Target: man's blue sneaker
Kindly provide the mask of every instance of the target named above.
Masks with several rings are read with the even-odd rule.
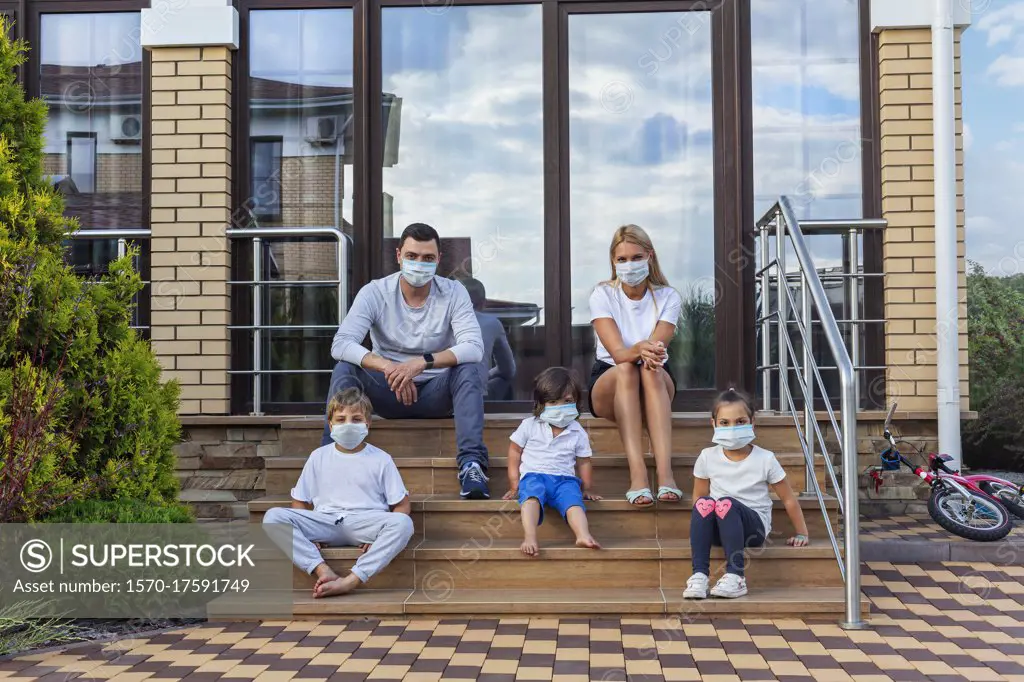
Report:
[[[490,495],[487,483],[487,478],[479,464],[474,462],[464,466],[459,474],[459,478],[461,482],[461,497],[467,499],[489,499]]]

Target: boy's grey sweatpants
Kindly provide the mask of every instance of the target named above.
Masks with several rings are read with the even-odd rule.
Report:
[[[291,547],[293,563],[309,575],[324,560],[314,543],[320,543],[331,546],[357,546],[368,543],[372,545],[357,561],[351,570],[364,584],[391,562],[407,545],[414,532],[414,525],[410,516],[396,512],[366,512],[346,515],[342,518],[337,515],[302,509],[284,508],[269,509],[262,520],[267,533],[286,554],[289,550],[287,536],[274,532],[273,524],[291,525],[292,529]]]

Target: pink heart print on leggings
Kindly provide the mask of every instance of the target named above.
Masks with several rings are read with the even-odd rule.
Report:
[[[695,508],[702,517],[705,518],[715,510],[716,504],[714,500],[707,498],[700,498],[695,504]]]
[[[718,517],[723,520],[730,510],[732,506],[732,501],[727,499],[717,501],[715,505],[715,511]]]

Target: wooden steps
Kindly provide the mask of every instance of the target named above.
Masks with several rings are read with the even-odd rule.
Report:
[[[374,589],[414,589],[434,591],[489,589],[500,571],[502,589],[529,590],[539,586],[550,589],[616,589],[621,587],[682,589],[691,573],[691,553],[688,540],[611,539],[604,543],[601,550],[578,548],[569,539],[541,543],[540,557],[528,558],[519,549],[520,539],[509,538],[481,547],[461,541],[441,540],[416,540],[367,586]],[[837,561],[827,543],[798,549],[774,542],[771,546],[748,551],[749,585],[753,588],[790,586],[793,574],[807,575],[806,585],[816,587],[839,586],[841,582]],[[322,550],[323,557],[338,574],[346,573],[361,554],[357,548],[328,548]],[[717,579],[724,570],[724,551],[715,547],[712,553],[713,579]],[[296,568],[292,576],[295,590],[310,589],[311,577]]]
[[[373,419],[367,441],[387,451],[393,457],[453,457],[456,452],[454,421],[450,419],[422,420],[391,420]],[[281,456],[306,456],[321,444],[323,421],[320,417],[282,419],[280,432]],[[709,444],[712,431],[709,413],[682,413],[673,416],[673,453],[696,455]],[[756,428],[760,446],[778,453],[800,452],[791,416],[764,415],[757,417]],[[490,454],[495,457],[507,455],[510,436],[526,415],[488,415],[485,419],[484,440]],[[615,424],[602,419],[584,415],[579,420],[588,433],[594,454],[610,454],[622,452],[622,445]],[[645,435],[644,451],[650,451],[649,443]]]
[[[794,531],[781,503],[776,499],[769,547],[748,551],[748,583],[752,592],[743,599],[682,602],[682,590],[692,570],[689,534],[693,466],[699,451],[708,445],[711,428],[707,413],[673,415],[673,466],[684,500],[643,509],[631,506],[622,498],[630,478],[616,427],[605,420],[581,417],[593,447],[595,491],[607,499],[586,503],[591,530],[605,548],[596,551],[576,547],[567,524],[549,509],[539,531],[540,557],[528,558],[519,551],[522,535],[518,503],[500,499],[508,488],[507,465],[508,438],[524,415],[486,415],[485,438],[490,454],[491,500],[459,500],[456,470],[453,420],[374,420],[368,440],[392,454],[412,495],[412,517],[417,531],[406,550],[366,587],[342,598],[312,599],[310,577],[296,569],[293,573],[293,601],[296,618],[345,617],[462,617],[519,614],[570,616],[619,615],[806,616],[837,617],[843,613],[844,597],[839,568],[827,538],[826,523],[816,498],[800,496],[814,546],[794,549],[783,543]],[[321,443],[322,419],[283,419],[281,430],[281,456],[266,458],[266,497],[249,502],[250,521],[259,522],[268,509],[289,504],[289,493],[309,453]],[[757,417],[758,444],[776,452],[795,491],[803,490],[806,470],[791,418],[767,415]],[[359,549],[326,547],[322,556],[338,572],[347,571],[359,556]],[[725,569],[722,549],[712,550],[713,580]],[[838,501],[826,497],[827,514],[837,529]],[[823,484],[826,470],[819,455],[814,476]],[[654,484],[653,457],[644,458]],[[216,614],[216,602],[210,606],[211,618]]]
[[[394,459],[411,494],[417,495],[454,495],[458,493],[457,464],[455,456],[430,458],[402,457]],[[629,473],[628,464],[624,454],[592,456],[594,492],[604,496],[621,496],[629,487]],[[271,495],[289,493],[307,460],[307,456],[277,456],[265,458],[266,474],[266,492]],[[806,479],[806,467],[802,453],[776,454],[786,472],[794,491],[803,491]],[[509,489],[507,456],[491,456],[488,474],[492,495],[499,497]],[[693,484],[693,469],[697,454],[673,456],[673,469],[677,486],[685,492],[691,491]],[[652,483],[657,480],[653,457],[649,455],[645,457],[649,479]],[[824,466],[820,464],[815,468],[819,485],[824,486],[826,476]]]
[[[344,617],[398,618],[421,617],[484,617],[500,615],[579,617],[612,616],[670,617],[684,620],[705,617],[785,617],[834,619],[842,615],[844,607],[843,587],[770,587],[751,590],[747,596],[735,599],[682,600],[682,589],[635,588],[593,589],[584,587],[571,590],[545,588],[520,590],[490,588],[458,590],[363,589],[342,597],[315,600],[308,589],[293,591],[293,618],[312,619]],[[218,600],[210,603],[209,618],[218,619]],[[868,602],[864,598],[861,609],[867,612]]]
[[[412,515],[419,539],[457,540],[487,544],[499,539],[518,538],[522,533],[518,504],[513,500],[464,500],[454,496],[412,496]],[[586,503],[590,528],[597,539],[630,538],[684,539],[689,538],[689,526],[692,507],[687,494],[676,504],[660,503],[647,508],[636,508],[623,499],[608,499]],[[565,522],[549,509],[537,535],[541,540],[572,539],[573,535]],[[825,540],[824,521],[815,498],[801,496],[800,501],[812,537]],[[249,503],[251,521],[260,522],[267,509],[276,506],[288,506],[287,495],[261,497]],[[776,500],[771,537],[779,539],[789,537],[794,531],[780,501]],[[833,516],[839,504],[831,497],[825,503]]]

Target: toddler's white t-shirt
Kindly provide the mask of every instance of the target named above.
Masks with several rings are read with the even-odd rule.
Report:
[[[771,523],[773,503],[770,494],[769,485],[773,485],[783,480],[786,474],[774,453],[754,445],[750,454],[743,461],[733,461],[727,458],[721,446],[717,445],[703,450],[696,461],[694,472],[695,477],[710,480],[710,496],[716,500],[726,497],[731,497],[757,513],[763,522],[766,538],[771,529]]]
[[[577,457],[591,457],[592,453],[588,435],[578,421],[573,421],[558,436],[553,436],[553,431],[550,425],[536,417],[531,416],[523,420],[515,432],[510,436],[510,440],[523,449],[523,453],[520,468],[520,478],[529,473],[539,473],[560,476],[576,476],[575,462]]]
[[[592,323],[595,319],[610,318],[615,322],[625,347],[630,347],[651,337],[658,321],[664,321],[678,326],[682,302],[679,293],[671,287],[660,287],[648,290],[640,301],[630,300],[619,286],[614,286],[608,283],[601,283],[592,292],[589,302]],[[610,364],[615,364],[610,353],[595,333],[596,341],[595,356],[597,360]]]
[[[313,504],[315,511],[341,516],[363,512],[389,511],[390,507],[399,503],[409,494],[393,459],[384,451],[368,443],[357,453],[341,453],[333,443],[314,450],[307,459],[297,483],[290,493],[293,499]]]

